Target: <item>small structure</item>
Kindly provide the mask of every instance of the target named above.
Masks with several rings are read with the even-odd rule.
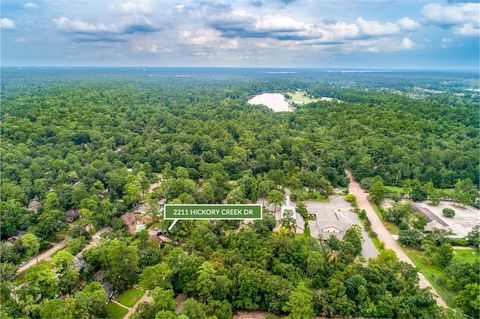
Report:
[[[37,197],[34,197],[30,202],[27,207],[28,210],[30,211],[37,212],[41,204]]]
[[[69,223],[71,223],[76,220],[79,216],[80,214],[78,209],[70,209],[72,210],[68,210],[65,214],[65,221]]]
[[[8,238],[7,239],[8,242],[13,242],[18,239],[25,235],[26,233],[26,231],[18,231],[16,234]]]
[[[152,221],[152,217],[145,215],[129,213],[127,213],[122,216],[122,219],[125,224],[128,228],[128,230],[131,234],[135,234],[135,233],[140,231],[146,229],[146,224],[147,224]]]
[[[281,206],[280,217],[281,220],[285,217],[286,213],[287,212],[291,213],[293,218],[295,219],[296,224],[296,228],[295,232],[300,234],[304,232],[304,220],[302,216],[296,212],[296,207],[290,204],[290,197],[287,193],[286,198],[286,204]]]
[[[425,227],[425,231],[429,231],[430,232],[434,230],[435,229],[445,230],[445,231],[449,232],[451,231],[449,227],[442,224],[436,220],[431,220]]]
[[[169,238],[165,236],[166,232],[166,230],[160,229],[153,229],[155,230],[150,230],[148,231],[149,237],[150,240],[157,243],[159,245],[164,242],[170,243],[171,241]]]
[[[97,271],[93,276],[95,281],[101,283],[103,288],[107,294],[109,299],[112,299],[114,296],[114,292],[113,288],[112,283],[108,281],[104,281],[105,279],[105,272],[101,270],[99,271]]]
[[[103,282],[103,281],[105,277],[105,272],[101,270],[99,271],[97,271],[93,276],[94,280],[98,282]]]
[[[133,209],[134,212],[140,214],[146,214],[147,210],[147,204],[144,202],[143,202],[138,205],[136,205]]]
[[[75,258],[72,263],[74,268],[76,269],[83,270],[85,268],[86,264],[86,263],[83,258],[83,254],[81,253],[80,253],[76,255]]]
[[[107,281],[102,284],[103,289],[104,289],[108,296],[109,300],[113,298],[114,297],[113,284]]]
[[[130,213],[127,213],[122,216],[122,219],[124,223],[127,227],[129,232],[131,233],[135,233],[136,231],[135,222],[136,224],[136,219],[134,214]]]

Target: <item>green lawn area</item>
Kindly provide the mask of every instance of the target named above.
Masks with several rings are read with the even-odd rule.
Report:
[[[144,292],[142,289],[138,288],[133,288],[127,290],[120,295],[116,300],[118,302],[127,307],[131,307],[136,304],[137,301],[143,296]]]
[[[394,186],[386,186],[384,187],[387,193],[403,193],[403,189],[402,187]]]
[[[371,239],[374,245],[378,251],[379,252],[381,252],[384,248],[383,242],[382,242],[376,237],[370,236]]]
[[[428,264],[421,250],[415,249],[408,247],[403,246],[404,251],[405,251],[415,264],[418,269],[429,281],[440,295],[446,302],[450,306],[454,306],[453,297],[454,299],[455,294],[446,288],[444,278],[445,274],[441,268],[437,266]],[[478,250],[465,250],[455,249],[454,252],[454,258],[460,258],[466,262],[473,262],[479,259],[480,255]]]
[[[306,95],[306,92],[300,91],[294,91],[296,92],[292,92],[286,93],[291,96],[291,101],[295,103],[305,104],[317,101],[319,99],[313,99]]]
[[[444,277],[443,270],[437,266],[433,265],[429,265],[426,261],[421,250],[415,249],[403,246],[403,249],[412,260],[415,264],[419,271],[425,276],[435,289],[442,298],[444,299],[448,306],[452,307],[454,304],[453,300],[454,294],[445,287],[443,276]]]
[[[386,193],[400,193],[402,194],[404,192],[402,187],[394,186],[384,186]],[[454,191],[454,189],[440,189],[446,197],[453,197]]]
[[[459,258],[463,260],[468,263],[472,263],[480,259],[480,251],[476,249],[469,250],[461,249],[454,249],[454,254],[455,258]]]
[[[112,302],[109,302],[106,307],[107,318],[112,319],[121,319],[127,314],[128,310]]]

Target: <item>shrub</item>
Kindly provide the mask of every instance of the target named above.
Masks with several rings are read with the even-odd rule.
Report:
[[[451,218],[455,216],[455,211],[451,208],[444,208],[442,211],[443,215],[446,217]]]
[[[353,204],[356,204],[356,198],[354,194],[347,194],[345,197],[345,199],[349,202]]]
[[[419,230],[415,229],[409,229],[405,230],[400,230],[398,239],[401,244],[408,246],[416,246],[420,245],[422,238],[423,240],[423,235]]]

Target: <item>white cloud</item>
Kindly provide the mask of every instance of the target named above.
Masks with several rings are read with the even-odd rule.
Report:
[[[53,19],[58,29],[65,32],[91,33],[104,32],[110,32],[114,33],[119,31],[118,27],[114,25],[107,26],[107,25],[100,23],[92,23],[86,22],[79,20],[72,20],[66,17],[61,17],[59,18]]]
[[[16,27],[15,23],[11,20],[7,18],[2,18],[0,21],[0,25],[2,29],[11,30],[15,29]]]
[[[401,29],[394,23],[388,23],[382,24],[376,21],[369,21],[365,20],[361,17],[356,19],[356,23],[359,27],[363,34],[371,36],[380,36],[389,35],[397,33]]]
[[[408,17],[404,17],[396,21],[397,26],[403,30],[412,30],[416,29],[419,25],[416,21]]]
[[[424,6],[422,9],[422,13],[426,19],[427,23],[433,24],[448,28],[452,28],[456,34],[470,36],[476,36],[480,35],[480,3],[461,3],[454,5],[449,5],[443,6],[437,3],[432,3]]]
[[[448,38],[442,38],[441,43],[442,48],[448,48],[450,45],[452,41],[452,39]]]
[[[53,20],[58,30],[63,32],[80,36],[77,40],[88,41],[88,40],[95,41],[99,41],[100,39],[107,40],[112,42],[125,41],[124,39],[115,38],[114,36],[138,33],[149,33],[159,31],[160,29],[153,25],[148,19],[139,17],[132,19],[123,20],[116,24],[91,23],[80,20],[73,20],[66,17],[60,17]]]
[[[145,45],[139,45],[135,46],[135,50],[139,52],[145,52],[149,53],[158,54],[173,53],[174,51],[171,47],[167,47],[162,45],[156,44],[149,44]]]
[[[208,28],[203,28],[193,33],[187,30],[180,32],[180,38],[186,43],[191,45],[200,46],[205,46],[213,44],[221,39],[220,32],[213,29]]]
[[[403,49],[407,50],[411,49],[415,47],[415,43],[410,39],[408,37],[404,37],[402,40],[400,47]]]
[[[228,50],[237,49],[239,46],[239,41],[235,39],[226,39],[222,37],[220,32],[214,29],[210,28],[202,28],[194,32],[186,30],[180,31],[179,37],[182,41],[184,43],[197,49],[206,49],[204,48],[215,49]]]
[[[341,42],[364,38],[373,37],[391,36],[406,31],[415,29],[420,24],[408,17],[404,17],[396,21],[383,23],[376,21],[369,21],[359,17],[354,22],[350,23],[342,21],[321,20],[316,23],[305,23],[284,15],[259,15],[250,13],[244,10],[233,10],[226,13],[219,14],[209,20],[209,25],[220,32],[222,37],[235,38],[275,39],[281,41],[300,41],[305,44],[318,43],[326,43]]]
[[[23,6],[24,8],[29,9],[34,9],[38,7],[38,4],[33,3],[29,2],[27,4],[26,2]]]
[[[464,25],[456,27],[454,31],[456,35],[457,34],[467,36],[480,36],[480,29],[478,26],[476,27],[471,23],[469,23]]]
[[[123,12],[130,13],[148,13],[152,11],[153,9],[151,2],[147,0],[131,0],[129,1],[125,1],[118,5],[119,10]]]
[[[255,29],[261,31],[269,31],[274,30],[278,32],[283,31],[298,31],[305,30],[309,27],[306,24],[300,23],[289,17],[280,15],[267,15],[259,19],[255,23]]]

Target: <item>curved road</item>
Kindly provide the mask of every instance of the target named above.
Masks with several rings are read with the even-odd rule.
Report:
[[[35,265],[39,262],[46,259],[48,260],[55,252],[65,247],[69,239],[69,236],[61,241],[55,244],[49,249],[44,252],[33,258],[24,265],[20,267],[17,271],[17,275],[18,275],[26,270],[31,267]]]
[[[353,194],[356,196],[358,207],[365,210],[368,218],[371,223],[372,230],[375,231],[380,241],[384,242],[385,248],[393,250],[401,261],[408,263],[415,267],[415,265],[388,231],[374,210],[368,199],[367,195],[353,177],[350,171],[347,170],[346,173],[350,179],[349,189],[349,193]],[[420,287],[425,288],[431,288],[432,291],[436,299],[438,305],[445,307],[447,307],[447,305],[443,299],[438,294],[423,274],[419,272],[418,273]]]

